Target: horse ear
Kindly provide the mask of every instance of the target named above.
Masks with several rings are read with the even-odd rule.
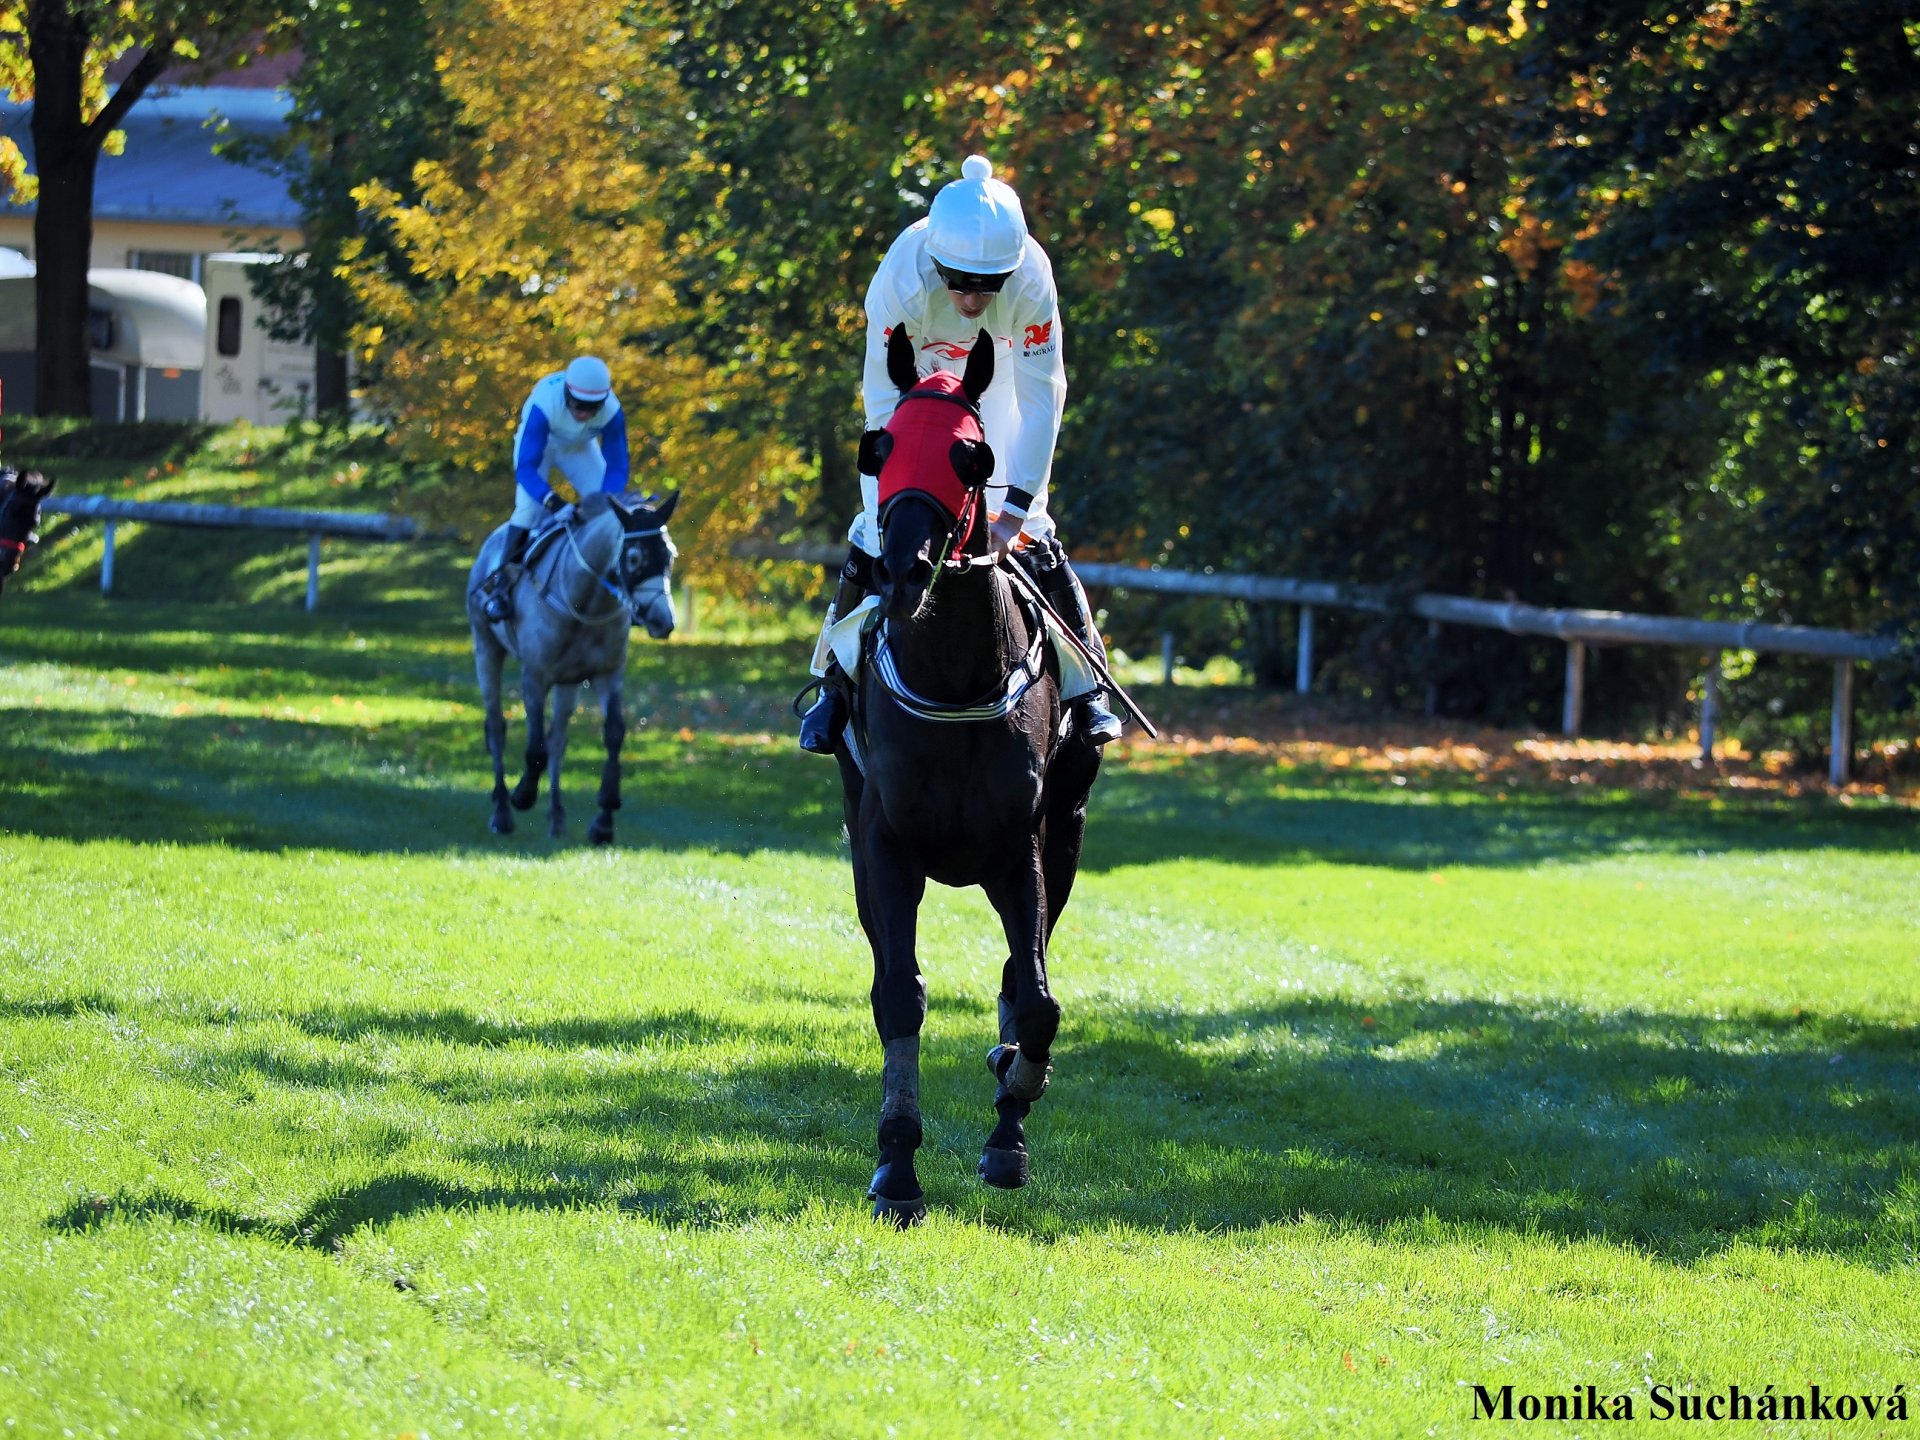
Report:
[[[895,436],[887,430],[868,430],[862,434],[858,453],[857,468],[862,475],[878,476],[895,443]]]
[[[658,502],[655,508],[655,517],[659,524],[663,525],[667,523],[679,502],[682,492],[677,489],[670,492],[664,500]]]
[[[949,456],[955,472],[964,484],[974,487],[985,483],[994,472],[995,458],[990,445],[983,440],[956,439],[950,447]]]
[[[37,489],[42,496],[50,495],[55,487],[55,481],[36,471],[29,471],[24,478],[27,488]]]
[[[961,382],[963,394],[977,406],[981,397],[992,382],[995,368],[992,339],[984,327],[979,332],[976,340],[968,355]]]
[[[902,325],[895,325],[889,332],[887,338],[887,370],[889,377],[903,395],[913,388],[918,380],[911,339]]]

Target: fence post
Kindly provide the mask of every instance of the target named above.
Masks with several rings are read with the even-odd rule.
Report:
[[[1585,643],[1580,640],[1569,640],[1567,644],[1563,714],[1563,733],[1570,737],[1577,736],[1582,728],[1584,700],[1584,677]]]
[[[1162,684],[1170,686],[1174,683],[1175,653],[1176,642],[1173,633],[1169,630],[1161,633]]]
[[[679,626],[687,637],[692,637],[697,631],[697,593],[690,580],[683,584],[683,617]]]
[[[1849,779],[1853,737],[1852,731],[1853,663],[1848,660],[1835,661],[1830,746],[1830,782],[1837,786],[1846,784]]]
[[[1717,650],[1709,656],[1703,677],[1700,722],[1700,758],[1710,763],[1713,759],[1713,750],[1719,705],[1718,698],[1718,686],[1721,664],[1721,655]]]
[[[317,610],[319,590],[319,573],[321,546],[321,536],[316,533],[309,536],[307,586],[305,608],[309,613]]]
[[[1310,605],[1301,605],[1298,626],[1298,645],[1296,675],[1296,692],[1305,695],[1310,688],[1313,665],[1312,649],[1313,645],[1314,607]]]
[[[1426,687],[1424,713],[1429,719],[1437,714],[1438,696],[1437,667],[1438,659],[1438,641],[1441,631],[1440,621],[1430,619],[1427,628],[1429,643],[1428,661],[1430,677]]]
[[[116,534],[116,522],[108,519],[104,524],[104,544],[101,575],[101,590],[103,594],[111,593],[114,575]]]

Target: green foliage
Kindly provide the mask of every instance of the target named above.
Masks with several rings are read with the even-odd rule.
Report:
[[[212,428],[196,422],[158,421],[95,423],[70,418],[26,419],[8,417],[8,460],[19,468],[66,460],[133,461],[182,461],[200,450]]]
[[[417,163],[443,155],[455,141],[455,111],[438,84],[426,6],[419,0],[335,0],[299,10],[296,31],[302,62],[289,84],[292,103],[286,130],[270,137],[230,137],[221,147],[237,163],[270,165],[286,176],[290,193],[301,209],[302,249],[289,263],[258,267],[250,275],[254,291],[267,305],[275,339],[312,344],[343,368],[354,328],[365,318],[340,270],[350,247],[369,263],[393,263],[391,236],[353,197],[355,188],[376,181],[410,201],[418,198],[412,175]],[[321,411],[345,409],[348,397],[343,387],[316,398]]]

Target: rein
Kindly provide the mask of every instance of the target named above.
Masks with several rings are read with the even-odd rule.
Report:
[[[552,608],[578,623],[589,625],[605,625],[629,616],[627,599],[618,588],[611,584],[601,572],[589,563],[578,547],[574,527],[568,525],[563,532],[569,549],[580,568],[590,575],[598,587],[615,600],[613,611],[602,614],[584,614],[574,608],[570,602],[553,593],[550,584],[542,586],[540,593],[542,599]]]

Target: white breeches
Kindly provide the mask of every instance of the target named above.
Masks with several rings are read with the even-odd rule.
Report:
[[[557,469],[581,498],[600,490],[606,471],[606,461],[596,437],[589,437],[583,446],[565,448],[549,443],[541,463],[543,475],[548,478]],[[514,489],[515,506],[509,523],[524,528],[534,528],[546,514],[542,505],[516,484]],[[514,452],[518,453],[518,439]]]

